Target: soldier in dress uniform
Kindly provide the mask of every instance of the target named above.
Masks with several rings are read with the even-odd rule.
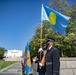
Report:
[[[37,65],[37,71],[39,73],[39,75],[45,75],[45,72],[46,72],[46,67],[44,62],[44,65],[41,63],[44,55],[44,51],[43,48],[41,48],[38,51],[36,59],[32,60],[35,61],[35,63],[38,63],[38,65]],[[37,60],[36,60],[37,59]]]
[[[45,75],[46,69],[46,67],[44,63],[44,67],[41,62],[43,57],[44,53],[43,49],[39,51],[37,55],[38,61],[37,73],[38,71],[39,73],[39,75]],[[40,53],[41,51],[41,55],[40,57]],[[41,49],[41,48],[40,47],[40,49]]]
[[[61,75],[59,74],[60,68],[60,58],[59,53],[57,48],[53,47],[53,44],[55,40],[53,38],[49,38],[46,42],[46,43],[48,47],[46,54],[46,75]]]

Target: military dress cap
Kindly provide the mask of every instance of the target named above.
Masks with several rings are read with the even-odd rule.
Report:
[[[51,42],[55,42],[55,39],[51,37],[48,37],[47,41],[46,42],[46,43]]]

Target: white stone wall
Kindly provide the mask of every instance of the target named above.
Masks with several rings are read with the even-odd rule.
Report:
[[[17,57],[19,58],[3,58],[4,61],[21,61],[23,59],[21,58]]]
[[[60,69],[60,75],[76,75],[76,58],[61,58],[60,60],[61,64]]]
[[[76,58],[60,58],[60,75],[76,75]],[[33,71],[34,74],[32,75],[38,75],[37,71],[37,67],[36,69],[37,65],[33,63],[33,69],[34,73]]]

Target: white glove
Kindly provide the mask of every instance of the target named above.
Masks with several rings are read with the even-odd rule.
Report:
[[[33,59],[33,63],[34,62],[37,60]]]
[[[43,51],[43,49],[41,48],[39,48],[38,52]]]
[[[39,63],[39,66],[42,66],[42,63]]]

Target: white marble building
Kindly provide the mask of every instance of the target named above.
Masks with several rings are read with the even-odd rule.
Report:
[[[6,54],[5,52],[5,57],[10,57],[15,58],[23,56],[22,55],[22,50],[18,50],[14,49],[15,50],[7,50]]]

